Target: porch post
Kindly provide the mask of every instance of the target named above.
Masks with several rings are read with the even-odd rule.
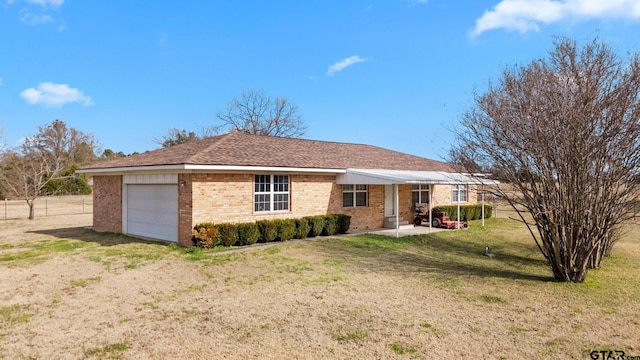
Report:
[[[433,185],[429,184],[429,204],[428,208],[429,214],[429,233],[433,232],[432,231],[432,202],[433,197],[432,194],[434,187]]]
[[[457,229],[460,229],[460,185],[456,185],[458,186],[457,197]]]
[[[396,219],[395,223],[396,225],[396,238],[399,238],[399,195],[398,184],[394,184],[395,196],[395,213]]]
[[[485,208],[484,210],[485,204],[485,194],[483,189],[482,196],[482,207],[481,211],[482,221],[482,227],[486,226],[485,225]]]

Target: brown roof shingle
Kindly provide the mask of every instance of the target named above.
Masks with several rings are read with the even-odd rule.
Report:
[[[170,165],[213,165],[279,167],[336,169],[377,169],[433,171],[456,172],[452,164],[420,157],[369,145],[344,143],[255,135],[233,132],[166,148],[95,164],[86,167],[83,169],[102,169],[132,167]]]

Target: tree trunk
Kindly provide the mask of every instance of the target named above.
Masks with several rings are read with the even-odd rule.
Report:
[[[35,217],[35,204],[34,200],[29,201],[28,199],[27,201],[29,208],[29,215],[28,219],[32,221]]]

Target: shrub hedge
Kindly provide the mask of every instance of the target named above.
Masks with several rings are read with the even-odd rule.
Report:
[[[258,225],[255,223],[237,223],[238,235],[238,241],[239,245],[251,245],[257,242],[261,234]]]
[[[296,227],[296,233],[294,237],[294,238],[298,239],[302,239],[307,237],[309,233],[310,229],[310,226],[308,220],[304,218],[296,218],[298,219],[294,219]]]
[[[466,221],[480,219],[482,218],[482,204],[475,204],[471,205],[460,205],[460,219]],[[438,206],[433,208],[434,212],[438,211],[442,212],[446,212],[448,216],[451,220],[456,220],[458,208],[457,205],[449,205],[445,206]],[[492,216],[493,209],[491,205],[484,205],[485,209],[485,219]]]
[[[260,232],[260,237],[258,241],[263,243],[275,241],[277,234],[277,227],[274,221],[270,220],[261,220],[256,222]]]
[[[293,239],[296,233],[296,225],[294,219],[278,219],[274,221],[277,229],[276,234],[276,240],[283,241],[287,241]]]
[[[351,215],[341,214],[335,214],[338,220],[338,233],[340,234],[344,234],[348,232],[350,228]]]
[[[194,226],[192,240],[195,246],[209,248],[217,246],[250,245],[258,242],[287,241],[294,238],[299,239],[321,235],[326,236],[347,233],[350,227],[351,216],[343,214],[331,214],[292,219],[259,220],[254,223],[227,223],[215,224],[211,222],[200,223]]]
[[[238,235],[238,229],[236,224],[228,223],[223,223],[215,225],[218,230],[221,244],[225,246],[231,246],[235,245],[238,241],[239,236]]]
[[[329,236],[337,234],[338,230],[338,220],[336,216],[334,215],[328,215],[323,217],[323,227],[322,231],[320,235],[323,236]]]
[[[309,233],[308,233],[307,237],[315,237],[321,234],[324,227],[324,217],[325,216],[322,215],[318,216],[314,216],[306,217],[310,227]]]
[[[192,234],[192,240],[195,246],[205,248],[211,248],[220,244],[220,239],[218,235],[218,230],[213,222],[206,222],[195,225]]]

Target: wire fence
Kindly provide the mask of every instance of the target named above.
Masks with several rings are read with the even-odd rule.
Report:
[[[93,212],[93,199],[92,195],[68,195],[66,196],[61,196],[41,197],[36,199],[34,207],[35,217],[44,217],[64,215],[83,214],[88,214]],[[25,200],[1,200],[0,219],[4,220],[21,219],[26,219],[29,215],[29,206]]]

